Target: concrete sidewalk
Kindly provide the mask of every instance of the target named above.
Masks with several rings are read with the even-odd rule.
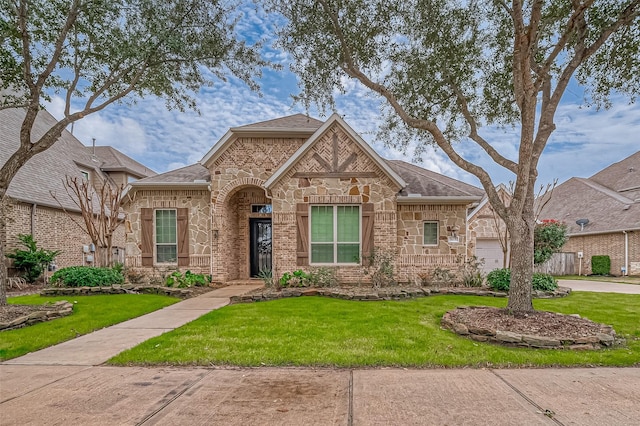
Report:
[[[603,292],[630,294],[640,294],[640,285],[595,281],[585,280],[571,280],[559,279],[558,282],[561,287],[568,287],[576,291]]]
[[[215,309],[220,308],[229,304],[231,296],[243,294],[262,285],[234,285],[211,291],[200,296],[182,301],[157,311],[117,324],[51,347],[3,362],[4,364],[93,366],[101,364],[124,350],[131,348],[151,338],[184,325]]]
[[[382,369],[373,370],[289,369],[266,368],[240,369],[106,367],[9,365],[0,365],[0,424],[6,425],[75,424],[108,425],[351,425],[570,425],[640,425],[640,368],[551,369],[509,370],[465,369],[428,370]]]

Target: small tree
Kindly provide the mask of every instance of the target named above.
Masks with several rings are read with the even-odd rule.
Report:
[[[42,249],[37,247],[37,243],[32,235],[28,234],[19,234],[18,238],[20,242],[27,250],[16,249],[6,254],[6,257],[12,259],[15,267],[23,271],[23,277],[27,282],[32,283],[36,281],[42,274],[47,265],[53,262],[55,258],[60,252],[60,251]]]
[[[539,264],[543,263],[551,258],[554,253],[558,252],[568,239],[567,234],[567,225],[554,220],[544,220],[539,224],[537,225],[534,231],[534,263]]]
[[[52,195],[74,223],[80,227],[90,238],[97,250],[96,266],[113,266],[113,256],[112,251],[114,234],[122,222],[120,202],[124,187],[114,188],[106,181],[96,190],[89,180],[66,176],[65,190],[80,211],[82,221],[64,208],[54,193]]]

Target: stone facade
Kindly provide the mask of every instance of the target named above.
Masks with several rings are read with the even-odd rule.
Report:
[[[340,122],[336,121],[314,135],[313,144],[300,132],[290,137],[254,136],[241,128],[228,139],[223,138],[203,161],[201,170],[210,176],[209,191],[202,190],[198,193],[171,187],[171,183],[159,180],[158,189],[148,189],[148,182],[138,185],[127,204],[127,246],[128,265],[141,269],[141,208],[190,208],[190,226],[189,270],[210,273],[214,282],[225,282],[250,278],[250,219],[271,219],[272,245],[272,274],[276,279],[286,272],[310,269],[308,261],[301,263],[299,249],[301,211],[310,211],[304,206],[321,205],[360,205],[362,229],[366,220],[373,223],[372,238],[365,244],[392,254],[396,264],[396,279],[403,281],[414,280],[418,273],[429,273],[437,267],[451,269],[459,267],[465,261],[466,229],[466,204],[429,205],[425,204],[405,205],[397,202],[401,186],[385,163],[367,150]],[[371,269],[359,264],[349,265],[341,264],[337,272],[339,280],[344,283],[358,283],[371,281]],[[422,236],[423,222],[437,220],[440,228],[440,240],[436,246],[424,247]],[[271,205],[271,212],[256,212],[255,205]],[[361,229],[360,250],[364,251],[365,239]]]
[[[212,238],[211,227],[211,212],[209,194],[208,190],[175,189],[177,190],[141,190],[136,192],[134,197],[126,206],[127,217],[125,221],[126,239],[127,266],[141,271],[148,268],[142,268],[142,258],[141,245],[142,235],[140,215],[142,208],[165,209],[187,208],[189,213],[188,231],[189,249],[189,269],[195,273],[211,274],[211,253],[210,242]],[[166,270],[175,269],[173,265],[156,265],[154,261],[153,271],[145,271],[162,275]]]
[[[77,212],[64,212],[63,210],[44,206],[28,204],[20,202],[9,202],[6,208],[7,232],[6,247],[8,251],[21,247],[18,240],[18,234],[32,234],[39,247],[49,250],[57,250],[61,252],[56,258],[56,264],[58,268],[83,264],[84,260],[83,253],[83,246],[92,243],[89,237],[78,224],[83,224],[81,215]],[[113,243],[114,247],[124,248],[124,226],[120,226],[116,232]]]
[[[566,243],[562,248],[562,252],[569,253],[574,253],[583,252],[581,272],[584,275],[591,274],[591,257],[597,255],[606,255],[610,256],[611,262],[611,268],[610,273],[613,275],[621,275],[621,271],[625,264],[625,235],[621,232],[616,233],[598,234],[581,236],[577,235],[571,235]],[[631,268],[633,266],[638,265],[640,261],[640,231],[628,232],[628,245],[629,275],[640,275],[640,269]],[[576,255],[575,264],[576,273],[580,262]]]

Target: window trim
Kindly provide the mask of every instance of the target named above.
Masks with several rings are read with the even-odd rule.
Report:
[[[362,264],[362,226],[363,222],[362,215],[362,204],[309,204],[308,213],[308,265],[313,266],[357,266]],[[332,207],[333,213],[333,239],[332,243],[315,243],[318,244],[332,244],[334,249],[333,252],[334,262],[330,263],[324,262],[312,262],[312,244],[314,244],[312,240],[312,207]],[[338,254],[337,246],[339,245],[337,234],[338,230],[337,221],[337,207],[358,207],[358,247],[358,260],[354,262],[337,262]],[[348,243],[355,244],[355,242],[340,242],[343,244]]]
[[[154,265],[178,265],[178,257],[179,253],[178,240],[179,237],[178,232],[178,213],[177,208],[158,208],[153,210],[153,255]],[[175,243],[157,243],[157,211],[175,211]],[[166,246],[175,246],[176,250],[176,256],[174,262],[158,262],[158,256],[157,249],[159,245]]]
[[[423,238],[422,245],[425,246],[432,247],[436,247],[439,245],[440,233],[440,223],[441,222],[432,220],[430,221],[423,221],[422,226],[422,240]],[[426,240],[425,226],[428,224],[435,224],[436,226],[436,239],[435,243],[427,243]]]
[[[81,169],[80,168],[80,173],[84,179],[88,182],[92,181],[91,180],[91,173],[89,170]]]

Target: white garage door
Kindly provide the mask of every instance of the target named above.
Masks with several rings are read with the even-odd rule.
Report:
[[[499,239],[478,239],[476,242],[476,257],[481,260],[484,259],[484,264],[483,268],[485,272],[489,272],[495,269],[503,268],[503,252]]]

